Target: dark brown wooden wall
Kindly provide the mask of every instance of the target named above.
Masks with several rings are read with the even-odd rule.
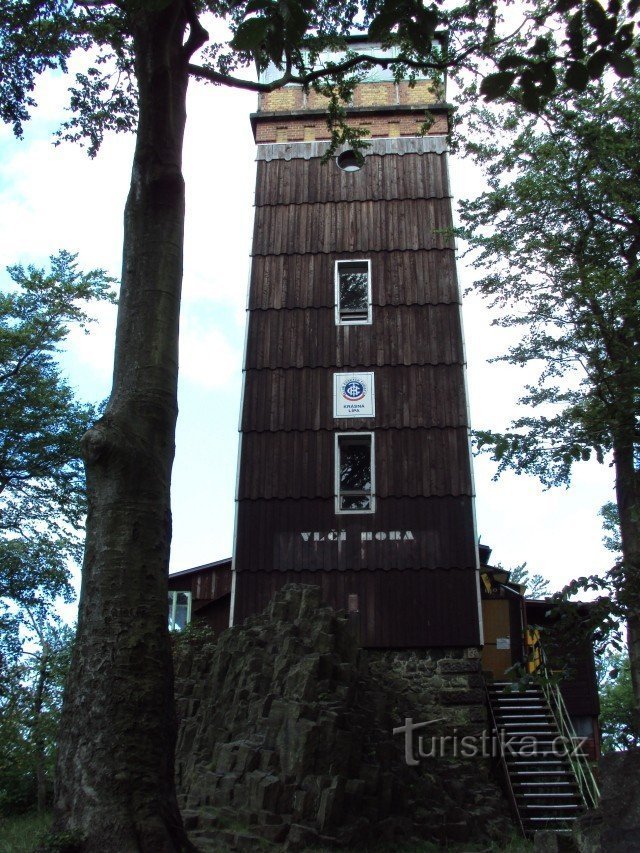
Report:
[[[184,591],[191,592],[192,598],[192,615],[202,608],[217,600],[229,595],[231,591],[231,560],[225,560],[195,568],[191,570],[170,575],[168,579],[168,590],[173,591]]]
[[[589,639],[581,639],[573,643],[570,649],[560,647],[554,640],[553,627],[554,617],[549,603],[529,601],[525,603],[528,624],[542,627],[541,638],[551,668],[561,670],[568,665],[568,675],[560,683],[561,692],[570,716],[590,716],[597,717],[600,711],[600,706],[593,645]],[[579,608],[580,604],[574,605]]]
[[[359,607],[358,620],[361,642],[367,647],[422,647],[426,645],[445,645],[437,639],[446,640],[449,646],[473,646],[478,644],[478,616],[473,573],[465,570],[402,571],[392,570],[387,572],[335,571],[319,572],[299,571],[237,575],[235,623],[241,623],[246,616],[264,609],[275,592],[287,583],[306,583],[320,586],[325,600],[342,609],[347,609],[349,595],[357,594]],[[455,634],[452,633],[451,617],[456,619]],[[452,601],[457,603],[454,611]]]
[[[290,580],[318,583],[333,606],[346,608],[348,594],[359,595],[361,635],[366,645],[387,647],[478,645],[479,637],[475,540],[462,341],[444,140],[376,140],[360,172],[346,173],[322,159],[318,143],[259,146],[252,271],[250,284],[235,559],[236,578],[234,622],[264,607],[278,588]],[[334,433],[348,430],[375,432],[376,510],[373,514],[336,515],[334,505]],[[373,324],[335,326],[334,261],[363,258],[371,261]],[[369,419],[333,419],[333,374],[353,370],[375,373],[376,417]]]
[[[407,569],[420,571],[440,568],[469,567],[469,539],[473,537],[473,525],[466,497],[416,498],[378,498],[375,513],[358,515],[335,515],[333,499],[246,500],[240,502],[236,565],[244,572],[279,572],[293,570],[326,571]],[[318,533],[319,537],[303,537],[307,533]],[[456,602],[451,602],[451,614],[455,613]],[[414,539],[405,537],[410,530]],[[403,534],[400,539],[390,533]]]

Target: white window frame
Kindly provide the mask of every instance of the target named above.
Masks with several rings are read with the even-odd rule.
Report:
[[[375,513],[375,436],[373,432],[341,432],[335,434],[334,455],[334,475],[335,509],[336,514],[344,515],[367,514]],[[370,442],[371,478],[370,505],[369,509],[345,509],[341,508],[341,500],[340,479],[340,438],[352,439],[363,438],[368,438]]]
[[[372,323],[372,287],[371,260],[364,258],[335,260],[334,273],[335,303],[335,319],[336,325],[363,325]],[[367,284],[368,288],[367,297],[367,318],[350,318],[348,314],[343,318],[340,302],[340,289],[339,266],[361,266],[366,264],[367,268]]]
[[[189,624],[191,620],[192,608],[192,593],[188,590],[168,590],[168,596],[172,598],[172,603],[169,611],[168,618],[169,630],[176,630],[175,619],[177,604],[177,598],[179,594],[183,594],[187,596],[187,616],[185,626]]]

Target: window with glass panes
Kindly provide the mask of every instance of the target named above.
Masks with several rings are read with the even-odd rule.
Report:
[[[169,591],[168,596],[168,608],[169,630],[182,630],[189,623],[191,616],[191,592],[183,591]]]
[[[335,273],[336,299],[336,324],[364,324],[371,323],[371,284],[370,263],[367,259],[356,261],[337,261]]]
[[[336,512],[372,512],[374,508],[374,449],[372,433],[345,433],[336,435]]]

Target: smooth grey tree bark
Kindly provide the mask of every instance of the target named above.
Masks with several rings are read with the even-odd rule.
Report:
[[[153,12],[140,10],[135,20],[134,41],[139,99],[139,121],[130,190],[125,210],[123,262],[112,393],[104,415],[83,438],[89,508],[77,637],[65,698],[56,779],[54,828],[80,832],[84,849],[92,853],[140,851],[159,853],[192,849],[181,824],[173,777],[175,726],[172,667],[167,620],[167,581],[171,535],[170,487],[177,413],[178,331],[182,273],[185,194],[181,167],[190,53],[199,45],[190,37],[184,45],[187,22],[183,3],[176,0]]]

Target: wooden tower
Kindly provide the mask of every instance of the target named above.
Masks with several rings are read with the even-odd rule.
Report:
[[[383,648],[464,647],[481,645],[477,555],[459,296],[452,239],[444,233],[452,224],[446,146],[449,110],[435,98],[431,82],[396,83],[380,69],[356,88],[348,120],[369,130],[372,138],[362,168],[357,168],[351,151],[322,164],[328,136],[322,98],[294,86],[263,96],[252,119],[257,147],[256,204],[249,297],[233,573],[232,618],[234,625],[266,606],[275,591],[289,581],[321,585],[325,600],[357,618],[364,646]],[[419,135],[427,109],[434,119],[428,135]]]

